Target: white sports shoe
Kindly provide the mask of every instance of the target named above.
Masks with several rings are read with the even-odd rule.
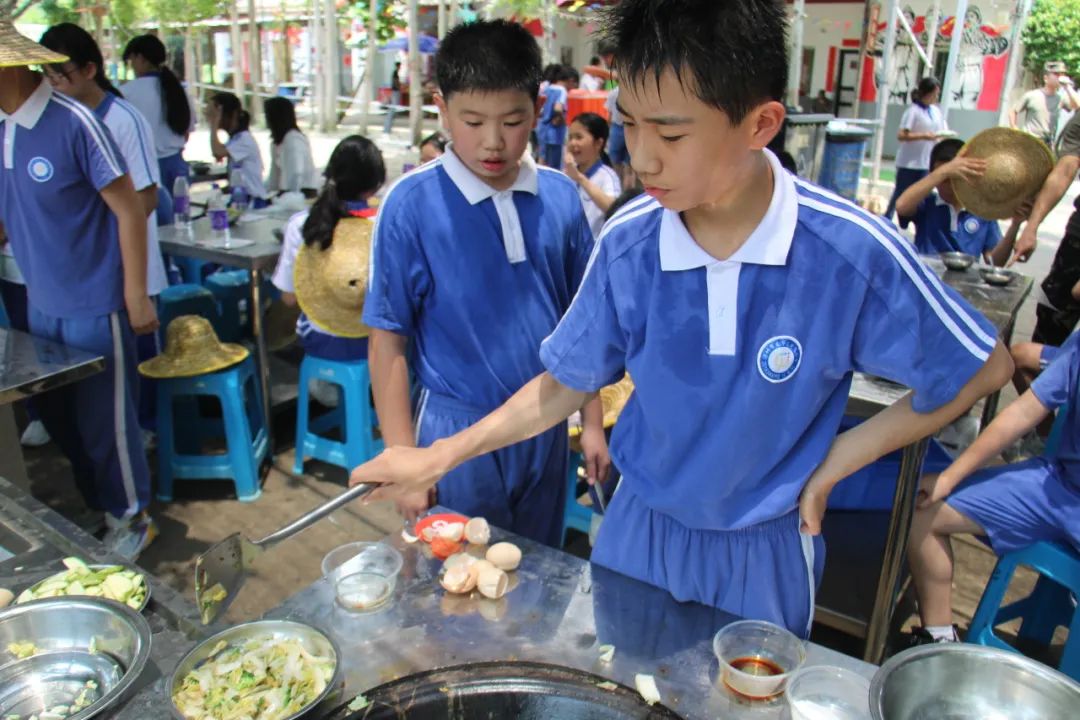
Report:
[[[23,433],[20,440],[21,445],[25,447],[40,447],[49,443],[51,438],[48,432],[40,420],[33,420],[26,428]]]

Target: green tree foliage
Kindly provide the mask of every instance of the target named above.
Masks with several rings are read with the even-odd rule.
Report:
[[[403,2],[395,2],[391,0],[379,0],[376,21],[376,40],[381,44],[395,37],[397,30],[407,28],[407,4]],[[352,0],[345,13],[350,19],[360,22],[366,29],[369,21],[369,0]],[[349,43],[349,47],[366,48],[366,34],[362,35],[358,34],[354,42]]]
[[[1033,10],[1023,30],[1022,37],[1025,48],[1024,64],[1027,69],[1041,79],[1043,65],[1050,60],[1062,60],[1072,73],[1080,74],[1080,0],[1036,0]]]

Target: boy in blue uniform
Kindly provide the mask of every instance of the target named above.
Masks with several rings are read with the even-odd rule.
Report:
[[[1018,399],[998,415],[978,439],[943,472],[923,477],[909,545],[909,559],[919,599],[923,627],[912,630],[916,642],[946,642],[958,640],[952,621],[951,590],[953,571],[951,535],[970,534],[986,538],[996,554],[1001,555],[1041,541],[1057,541],[1080,549],[1080,334],[1073,333],[1060,349],[1049,347],[1050,363]],[[1036,457],[1022,462],[989,468],[983,466],[1057,410],[1068,413],[1056,457]]]
[[[388,192],[377,215],[363,322],[372,329],[369,356],[377,413],[387,445],[427,446],[472,424],[497,407],[543,369],[538,354],[540,343],[555,327],[576,293],[594,243],[574,183],[557,171],[537,167],[525,153],[536,110],[541,67],[539,46],[521,25],[500,21],[463,24],[447,34],[434,61],[440,92],[435,98],[452,141],[444,155],[402,177]],[[438,502],[459,512],[486,517],[492,523],[554,546],[560,537],[568,451],[567,427],[562,423],[530,441],[487,454],[447,474],[438,484]],[[587,437],[582,438],[594,478],[606,470],[607,456],[598,401],[586,408]],[[410,419],[408,370],[411,361],[422,389],[414,426]],[[427,508],[430,500],[426,489],[398,504],[408,518]],[[408,361],[405,352],[411,338],[413,345]]]
[[[936,144],[931,151],[929,174],[905,190],[897,201],[896,210],[901,221],[913,220],[916,226],[915,245],[920,253],[927,254],[956,251],[982,258],[992,264],[991,254],[1001,241],[1002,235],[997,221],[980,218],[965,210],[954,192],[952,178],[974,179],[981,176],[986,168],[986,160],[957,156],[964,143],[956,139],[946,139]]]
[[[567,131],[568,90],[576,87],[579,75],[573,67],[562,66],[558,68],[555,79],[545,90],[545,101],[541,109],[537,127],[537,134],[540,145],[540,159],[545,166],[556,169],[562,169],[563,153]]]
[[[669,590],[676,598],[717,606],[733,614],[776,622],[805,637],[809,633],[815,589],[824,561],[819,528],[829,492],[838,481],[886,453],[936,431],[1010,377],[1011,360],[986,321],[937,280],[889,223],[782,170],[775,156],[764,149],[783,124],[787,66],[784,9],[779,0],[624,0],[611,9],[607,25],[621,82],[619,99],[631,160],[647,194],[628,203],[605,224],[575,302],[540,350],[546,370],[491,415],[467,430],[426,450],[391,449],[352,474],[352,482],[386,482],[371,498],[419,490],[463,460],[541,431],[564,417],[594,392],[629,371],[637,386],[612,434],[612,459],[624,478],[609,506],[592,555],[593,562]],[[889,377],[913,388],[915,394],[837,437],[855,369]]]
[[[107,546],[132,559],[157,533],[144,511],[149,503],[149,474],[137,419],[137,383],[134,334],[152,333],[158,326],[155,312],[146,290],[147,259],[146,217],[115,141],[90,110],[74,100],[52,91],[50,84],[26,65],[62,63],[65,58],[23,38],[5,21],[0,21],[0,48],[24,59],[22,63],[0,66],[0,134],[3,138],[3,161],[0,167],[0,221],[5,226],[29,295],[29,325],[33,334],[105,356],[106,371],[39,397],[38,408],[47,429],[71,461],[77,485],[91,509],[106,511]]]

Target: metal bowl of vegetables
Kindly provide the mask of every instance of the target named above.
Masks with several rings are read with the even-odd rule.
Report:
[[[16,604],[47,598],[71,596],[101,597],[124,604],[138,612],[144,610],[149,600],[150,592],[146,577],[141,573],[130,570],[121,565],[89,565],[73,556],[62,561],[66,569],[35,584],[21,593],[16,600]]]
[[[100,715],[105,716],[126,697],[150,658],[151,630],[145,618],[133,609],[116,602],[99,598],[65,597],[32,601],[0,611],[0,718],[85,720]]]
[[[338,684],[340,655],[336,643],[322,631],[303,623],[279,620],[266,620],[242,624],[223,631],[202,642],[181,659],[167,686],[173,717],[179,720],[189,720],[210,717],[258,717],[262,720],[290,720],[298,718],[326,699]]]

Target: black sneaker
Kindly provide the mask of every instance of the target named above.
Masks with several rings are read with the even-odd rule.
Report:
[[[907,635],[909,648],[932,644],[945,643],[953,643],[960,642],[957,625],[953,625],[953,638],[936,638],[932,635],[924,628],[920,626],[916,626],[912,627],[911,632]]]

